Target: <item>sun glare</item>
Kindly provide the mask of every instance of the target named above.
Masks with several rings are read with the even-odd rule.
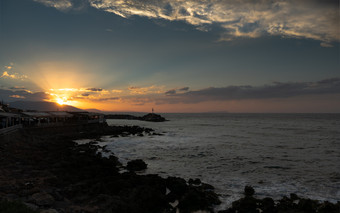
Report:
[[[58,98],[54,101],[60,105],[64,105],[68,103],[67,102],[66,98]]]

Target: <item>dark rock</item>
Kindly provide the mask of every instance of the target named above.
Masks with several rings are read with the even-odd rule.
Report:
[[[267,197],[261,200],[261,209],[263,212],[264,213],[273,213],[277,212],[275,205],[275,203],[273,199],[269,197]]]
[[[208,210],[210,206],[208,202],[205,198],[205,194],[201,191],[199,191],[193,188],[192,188],[185,193],[179,202],[178,207],[179,208],[181,213],[189,213],[200,210]]]
[[[157,213],[164,212],[165,210],[169,210],[172,208],[171,207],[168,203],[165,197],[165,194],[162,194],[160,191],[149,185],[138,185],[137,187],[131,188],[124,192],[124,199],[128,204],[128,206],[126,206],[127,212],[131,213],[135,212],[142,213]],[[122,212],[120,211],[111,211],[114,212]]]
[[[339,213],[340,211],[340,203],[338,202],[337,204],[333,204],[327,201],[326,201],[320,205],[317,210],[318,213]]]
[[[157,114],[153,113],[149,113],[141,117],[137,116],[122,114],[117,114],[105,115],[105,118],[108,119],[123,119],[134,120],[138,120],[154,122],[161,122],[168,121],[165,118]]]
[[[246,197],[232,203],[232,208],[238,212],[239,213],[256,213],[260,212],[256,209],[258,209],[258,205],[259,201],[251,196],[246,196]]]
[[[254,187],[249,186],[245,186],[244,191],[245,196],[253,196],[255,192],[256,191],[252,188]]]
[[[40,206],[50,206],[54,204],[55,200],[50,194],[46,193],[36,193],[32,195],[32,199],[34,202],[36,204]]]
[[[166,180],[166,187],[178,198],[182,196],[186,191],[188,186],[187,185],[185,180],[181,178],[177,177],[168,177]]]
[[[234,210],[230,208],[230,209],[218,211],[218,213],[235,213],[235,210]]]
[[[190,178],[188,182],[190,186],[191,185],[200,185],[201,184],[201,180],[197,178],[194,180]]]
[[[141,120],[145,121],[158,122],[163,122],[167,120],[163,117],[157,114],[153,113],[150,113],[146,115],[145,114],[142,118],[141,116]]]
[[[297,208],[297,204],[295,204],[292,200],[285,196],[281,199],[280,198],[278,205],[277,203],[277,208],[279,212],[283,212],[291,210],[296,210]]]
[[[212,190],[210,191],[214,190],[214,187],[212,185],[204,183],[200,183],[202,184],[199,186],[202,190]]]
[[[299,200],[300,199],[295,193],[291,193],[290,195],[290,199],[294,201],[295,200]]]
[[[127,164],[126,169],[130,171],[139,171],[147,169],[147,165],[144,161],[140,159],[136,159],[136,160],[129,161]]]
[[[298,208],[300,211],[309,212],[307,213],[312,213],[316,212],[317,206],[318,206],[318,202],[310,199],[300,199],[299,203],[298,204]]]
[[[48,210],[43,210],[39,212],[41,213],[60,213],[55,209],[46,209]]]
[[[38,206],[31,203],[27,203],[23,202],[24,205],[31,209],[35,211],[38,211],[39,207]]]

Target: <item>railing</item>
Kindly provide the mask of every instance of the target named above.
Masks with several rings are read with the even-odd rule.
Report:
[[[8,134],[9,133],[17,130],[23,127],[22,124],[17,124],[19,125],[16,125],[0,129],[0,135]]]

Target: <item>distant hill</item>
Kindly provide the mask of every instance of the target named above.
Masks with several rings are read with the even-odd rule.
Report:
[[[96,109],[83,109],[86,111],[96,113],[103,113],[103,111]]]
[[[9,103],[9,106],[13,108],[16,108],[24,110],[28,110],[45,111],[71,111],[75,112],[84,111],[84,110],[68,105],[62,105],[62,106],[58,104],[53,102],[33,101],[15,101],[17,102],[13,102]]]

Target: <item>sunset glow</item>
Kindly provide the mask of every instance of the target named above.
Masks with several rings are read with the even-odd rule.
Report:
[[[67,103],[67,102],[66,98],[60,98],[56,99],[56,102],[60,105],[68,104]]]
[[[332,112],[340,112],[340,77],[339,72],[340,22],[338,1],[305,0],[297,1],[249,1],[245,0],[199,1],[174,1],[166,0],[141,2],[134,0],[128,1],[100,0],[96,1],[56,0],[9,0],[3,5],[3,20],[0,27],[5,30],[0,41],[0,99],[9,103],[19,101],[47,101],[83,109],[95,109],[107,111],[140,111],[147,112],[154,107],[157,112]],[[28,17],[21,20],[17,17]]]

